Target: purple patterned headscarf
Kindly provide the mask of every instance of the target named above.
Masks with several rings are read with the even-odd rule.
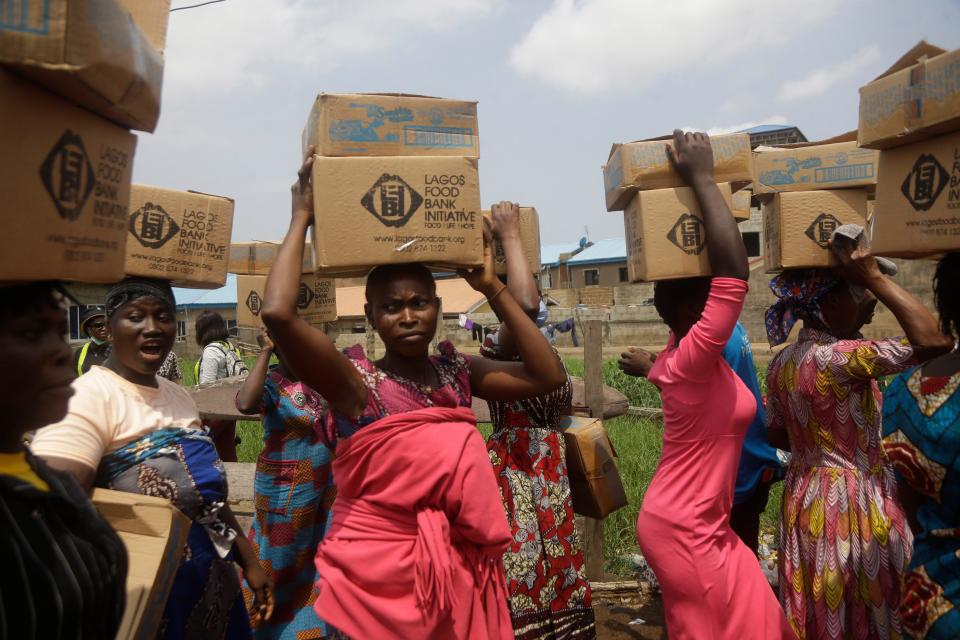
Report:
[[[824,324],[819,302],[825,295],[843,282],[833,271],[826,269],[806,269],[802,270],[786,271],[774,277],[770,282],[770,288],[779,300],[768,309],[765,315],[765,323],[768,339],[771,346],[776,346],[786,341],[797,320],[802,319],[816,320]]]

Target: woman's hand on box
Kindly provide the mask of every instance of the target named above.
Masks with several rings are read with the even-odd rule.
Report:
[[[507,201],[502,201],[491,206],[491,211],[492,229],[494,236],[502,240],[509,238],[519,238],[520,227],[519,204]]]
[[[311,145],[308,149],[306,158],[298,172],[298,180],[291,186],[292,202],[292,219],[302,219],[308,225],[314,222],[314,202],[312,180],[312,169],[314,161],[315,145]]]
[[[472,269],[461,269],[457,272],[474,289],[482,293],[489,299],[499,293],[505,286],[496,275],[493,256],[493,246],[492,227],[490,222],[483,220],[483,265]]]
[[[706,133],[685,133],[678,129],[673,132],[674,140],[674,146],[666,145],[666,153],[671,163],[677,172],[689,186],[694,187],[698,182],[707,181],[713,182],[714,160],[710,140]]]

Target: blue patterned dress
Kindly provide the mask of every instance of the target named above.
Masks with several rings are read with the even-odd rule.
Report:
[[[262,639],[305,640],[325,637],[327,629],[313,607],[317,594],[317,573],[313,558],[328,526],[336,491],[331,472],[332,454],[322,439],[321,422],[327,412],[325,401],[314,391],[301,383],[286,379],[275,366],[266,377],[261,408],[264,432],[264,447],[257,461],[255,480],[255,518],[250,537],[263,569],[274,578],[275,608],[270,620],[255,627],[255,638]],[[252,602],[252,593],[245,586],[244,595],[248,602]]]
[[[884,393],[883,446],[897,473],[899,482],[908,484],[921,498],[916,513],[919,530],[915,532],[913,556],[905,580],[904,594],[900,611],[906,631],[913,637],[941,640],[960,638],[960,498],[960,392],[960,373],[948,377],[924,378],[919,367],[897,377]]]

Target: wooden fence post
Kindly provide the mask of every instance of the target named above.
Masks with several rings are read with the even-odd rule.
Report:
[[[604,411],[603,356],[603,328],[601,320],[586,320],[582,322],[584,346],[584,381],[585,401],[593,418],[602,420]],[[603,580],[605,574],[604,565],[603,533],[604,525],[603,520],[585,517],[584,543],[585,565],[588,579],[594,581]]]

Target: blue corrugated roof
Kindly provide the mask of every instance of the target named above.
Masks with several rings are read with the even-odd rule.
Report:
[[[626,243],[624,238],[611,238],[597,241],[590,247],[573,257],[568,264],[585,264],[611,262],[618,262],[626,259]]]
[[[737,133],[743,133],[756,134],[795,128],[795,125],[783,124],[765,124],[763,125],[759,125],[739,131]]]
[[[237,290],[236,275],[228,273],[225,286],[217,289],[198,289],[174,288],[173,291],[178,308],[185,307],[200,307],[235,306],[237,302]]]
[[[578,247],[578,243],[565,243],[561,244],[541,245],[541,260],[542,264],[556,264],[559,260],[559,256],[564,253],[569,253],[573,251]]]

